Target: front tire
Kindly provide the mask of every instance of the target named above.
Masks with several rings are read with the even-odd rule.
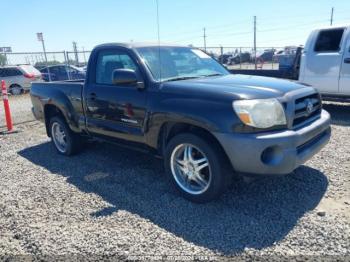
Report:
[[[166,147],[164,160],[167,175],[172,184],[183,197],[193,202],[202,203],[208,202],[217,198],[225,191],[228,185],[228,178],[229,174],[224,167],[225,156],[223,154],[217,146],[209,143],[200,137],[189,133],[185,133],[176,136],[170,140]]]
[[[13,95],[21,95],[24,91],[22,87],[20,85],[14,84],[15,85],[11,85],[10,88],[10,93]]]
[[[55,116],[50,119],[50,123],[49,125],[51,137],[51,141],[58,153],[68,156],[78,153],[82,148],[83,143],[81,137],[77,134],[70,130],[70,129],[63,118],[59,116]]]

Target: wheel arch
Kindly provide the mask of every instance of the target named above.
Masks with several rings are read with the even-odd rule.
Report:
[[[220,143],[214,135],[207,129],[201,126],[188,123],[184,122],[166,122],[161,126],[158,138],[158,151],[163,157],[165,150],[166,146],[172,138],[179,134],[184,133],[190,133],[198,136],[209,142],[209,144],[215,147],[226,159],[227,163],[231,164],[224,149]]]
[[[23,88],[22,87],[20,84],[16,83],[11,83],[9,86],[9,88],[16,86]]]

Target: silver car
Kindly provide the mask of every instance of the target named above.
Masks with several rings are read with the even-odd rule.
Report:
[[[31,82],[38,81],[42,81],[42,77],[40,72],[37,69],[30,65],[20,65],[16,66],[10,66],[0,67],[0,80],[5,80],[6,85],[8,88],[10,93],[14,95],[19,95],[25,91],[29,90],[31,86]]]

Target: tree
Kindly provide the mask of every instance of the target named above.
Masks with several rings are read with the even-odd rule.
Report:
[[[7,61],[7,59],[5,55],[0,54],[0,66],[2,66],[6,65]]]

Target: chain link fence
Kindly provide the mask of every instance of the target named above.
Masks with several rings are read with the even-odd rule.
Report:
[[[294,51],[297,47],[260,47],[255,50],[251,47],[222,47],[199,47],[201,49],[231,70],[279,70],[281,67],[281,62],[285,63],[293,60]],[[66,80],[70,80],[84,77],[86,66],[90,57],[91,51],[58,51],[56,52],[46,52],[46,58],[44,52],[24,52],[0,54],[0,66],[32,65],[37,69],[42,71],[47,66],[51,68],[49,72],[50,76],[54,75],[53,68],[59,66],[66,69],[67,73],[60,78],[56,77],[45,78],[43,72],[42,76],[45,81]],[[9,100],[14,124],[22,123],[34,120],[31,110],[31,101],[28,92],[18,96],[9,96]],[[5,125],[4,110],[2,104],[0,106],[0,129],[3,129]],[[67,69],[72,67],[84,73],[77,76]]]
[[[262,47],[256,48],[256,50],[252,47],[213,47],[199,48],[201,49],[213,57],[229,69],[241,70],[255,70],[259,69],[274,70],[279,70],[279,66],[280,60],[286,56],[290,56],[290,61],[292,61],[296,51],[297,47],[291,47]]]
[[[6,56],[6,61],[5,65],[9,66],[18,65],[31,65],[40,70],[42,68],[48,66],[60,64],[65,64],[66,62],[66,54],[65,50],[60,52],[46,52],[47,61],[46,63],[45,54],[42,52],[27,52],[11,53],[7,53]]]
[[[91,51],[80,51],[76,52],[68,51],[60,51],[56,52],[46,52],[47,61],[46,61],[44,52],[21,52],[0,54],[2,57],[0,66],[30,65],[31,65],[40,70],[41,69],[48,66],[61,65],[71,65],[75,66],[80,67],[86,66],[90,55]]]
[[[230,69],[266,69],[270,70],[273,69],[278,70],[281,58],[291,57],[295,54],[297,47],[292,46],[288,47],[258,47],[255,52],[254,47],[217,47],[198,47],[226,66]],[[0,61],[2,61],[2,65],[14,65],[29,64],[39,69],[47,66],[60,65],[70,65],[78,67],[86,67],[91,51],[60,51],[58,52],[46,52],[47,62],[45,59],[45,54],[42,52],[25,52],[0,54],[3,57]]]
[[[92,51],[79,51],[75,52],[67,52],[67,63],[70,65],[74,65],[79,67],[83,67],[87,65],[91,52]]]

